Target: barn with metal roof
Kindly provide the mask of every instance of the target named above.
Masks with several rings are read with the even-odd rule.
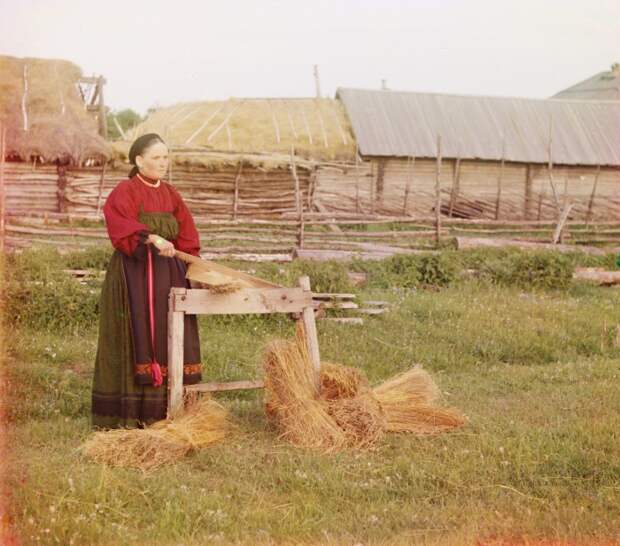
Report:
[[[362,158],[370,164],[373,187],[367,191],[376,196],[376,211],[390,213],[429,214],[435,206],[435,181],[438,164],[437,157],[441,155],[440,175],[441,207],[443,213],[453,216],[488,218],[543,219],[554,218],[567,203],[572,204],[572,219],[616,217],[620,214],[620,101],[578,101],[471,96],[342,88],[337,93],[345,108]]]

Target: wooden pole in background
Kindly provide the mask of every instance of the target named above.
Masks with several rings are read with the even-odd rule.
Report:
[[[495,211],[495,220],[499,220],[500,205],[501,199],[502,185],[502,181],[504,172],[505,160],[505,139],[502,133],[502,151],[500,168],[497,181],[497,191]]]
[[[415,164],[415,157],[411,156],[408,159],[407,179],[404,196],[403,209],[403,215],[407,216],[408,212],[408,206],[409,198],[411,190],[411,185],[413,181],[413,176]]]
[[[96,212],[97,218],[101,212],[101,208],[102,196],[104,184],[105,177],[107,164],[104,159],[104,161],[100,178]]]
[[[454,205],[459,193],[460,177],[460,157],[457,157],[455,163],[453,176],[452,189],[450,197],[449,210],[449,217],[452,217]]]
[[[304,229],[303,206],[300,189],[300,184],[296,169],[295,156],[295,149],[294,145],[291,145],[291,166],[294,183],[296,202],[296,211],[298,215],[299,224],[298,243],[299,248],[302,248],[304,243]]]
[[[441,220],[441,186],[440,182],[441,176],[441,163],[442,159],[441,144],[441,135],[437,135],[437,148],[436,171],[436,201],[435,210],[436,214],[435,231],[435,241],[438,246],[440,242]]]
[[[551,187],[554,201],[557,211],[558,220],[560,219],[561,213],[559,199],[557,193],[553,175],[552,147],[552,137],[553,121],[551,116],[550,118],[550,124],[548,144],[548,174],[549,180]]]
[[[5,246],[5,195],[4,172],[6,145],[6,128],[0,124],[0,251],[4,252]]]
[[[360,198],[360,186],[359,163],[359,145],[356,145],[355,161],[356,183],[356,213],[360,214],[362,212]]]
[[[243,163],[243,159],[241,156],[235,177],[234,184],[233,210],[233,220],[237,219],[238,210],[239,190],[239,184],[241,176]]]
[[[588,205],[588,208],[586,216],[586,227],[591,219],[595,195],[600,174],[600,165],[598,165],[594,181],[593,186]]]

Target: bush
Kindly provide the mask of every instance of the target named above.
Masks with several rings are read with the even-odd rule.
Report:
[[[571,284],[574,267],[573,262],[569,256],[557,253],[528,252],[510,255],[505,259],[494,259],[482,264],[481,275],[495,283],[506,285],[514,285],[525,288],[562,289],[568,288]]]
[[[6,280],[3,293],[3,304],[6,316],[11,318],[13,324],[46,331],[59,330],[63,331],[89,328],[98,323],[98,304],[100,291],[98,285],[82,285],[62,270],[67,266],[56,250],[33,249],[9,256],[6,263]]]
[[[339,262],[333,261],[318,262],[307,260],[295,260],[287,269],[287,283],[291,286],[295,286],[299,277],[305,275],[309,276],[312,290],[314,292],[349,292],[354,288],[348,276],[346,266]]]

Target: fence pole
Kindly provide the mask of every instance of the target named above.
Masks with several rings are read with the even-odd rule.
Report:
[[[435,210],[436,214],[435,223],[435,240],[438,247],[440,242],[441,222],[441,186],[440,182],[441,176],[441,163],[442,159],[441,144],[441,135],[437,135],[437,148],[436,171],[436,201]]]

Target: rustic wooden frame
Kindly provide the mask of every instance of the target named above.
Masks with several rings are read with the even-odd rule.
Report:
[[[220,294],[200,289],[171,288],[169,295],[168,314],[168,417],[172,418],[183,409],[183,391],[210,392],[262,388],[264,382],[253,380],[224,383],[220,382],[206,383],[183,387],[183,360],[184,316],[188,314],[249,314],[296,313],[303,324],[308,351],[314,368],[317,390],[320,371],[320,356],[311,288],[309,277],[300,277],[297,288],[247,288],[228,294]]]

